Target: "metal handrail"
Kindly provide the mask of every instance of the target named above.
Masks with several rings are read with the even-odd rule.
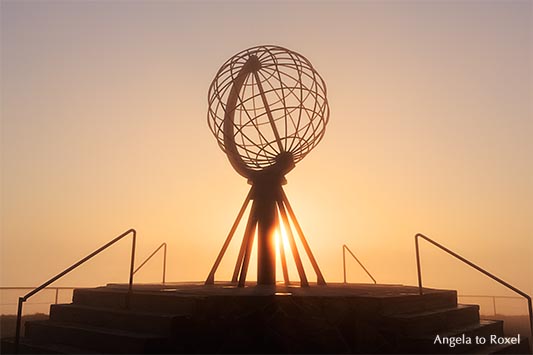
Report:
[[[343,247],[343,265],[344,283],[347,283],[346,261],[345,255],[346,250],[351,254],[353,258],[357,261],[362,268],[373,281],[375,285],[377,282],[375,279],[355,255],[348,247],[348,246],[344,244]]]
[[[530,335],[531,333],[530,344],[533,344],[533,313],[532,300],[529,295],[480,267],[470,261],[447,248],[424,235],[418,232],[415,236],[415,241],[416,255],[418,279],[419,291],[420,295],[423,295],[422,279],[420,257],[419,248],[419,244],[418,239],[421,238],[425,240],[463,262],[506,287],[523,297],[528,301],[528,306],[530,326]]]
[[[35,286],[0,286],[0,290],[25,290],[30,289],[32,290],[36,288]],[[62,290],[72,289],[79,288],[76,286],[53,286],[51,287],[45,287],[46,289],[53,290],[57,289]]]
[[[126,307],[129,307],[129,301],[132,290],[133,279],[134,261],[136,241],[136,233],[135,229],[130,229],[115,238],[111,241],[87,256],[47,281],[22,297],[19,297],[17,315],[15,342],[15,353],[18,354],[20,338],[20,332],[21,322],[23,303],[27,301],[31,297],[45,288],[49,285],[70,272],[93,257],[117,242],[126,236],[130,234],[132,235],[132,241],[131,260],[129,278],[129,286],[126,298]]]
[[[167,253],[167,246],[166,242],[164,242],[150,254],[133,272],[133,274],[134,274],[142,268],[157,252],[163,248],[163,260],[162,279],[162,283],[165,284],[166,267]]]

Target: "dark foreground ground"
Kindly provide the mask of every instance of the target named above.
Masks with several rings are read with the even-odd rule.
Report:
[[[504,330],[506,335],[511,336],[518,334],[530,337],[529,322],[528,316],[524,315],[516,316],[511,316],[499,314],[495,316],[482,316],[482,318],[504,320]],[[2,338],[15,337],[16,315],[0,315],[0,337]],[[28,315],[22,317],[22,333],[24,328],[24,323],[27,321],[42,320],[46,320],[49,318],[47,314],[39,313]]]
[[[16,327],[16,315],[0,315],[0,334],[1,338],[11,337],[15,337]],[[21,329],[23,329],[25,321],[43,320],[47,320],[49,318],[47,314],[39,313],[28,315],[22,317],[22,325]]]
[[[525,315],[521,316],[509,316],[497,314],[496,316],[484,317],[483,318],[497,319],[504,320],[504,331],[506,335],[511,336],[519,334],[530,337],[529,321],[529,317]]]
[[[232,284],[222,283],[206,286],[202,283],[176,283],[172,284],[147,284],[135,285],[135,292],[129,294],[127,285],[115,284],[94,288],[81,288],[74,291],[72,303],[52,305],[49,321],[44,314],[25,317],[26,325],[21,342],[21,353],[51,353],[50,349],[60,353],[331,353],[373,353],[377,354],[414,353],[490,353],[523,354],[530,350],[526,341],[517,345],[489,344],[467,342],[450,345],[445,342],[435,343],[436,334],[448,338],[460,333],[465,339],[497,337],[521,335],[523,340],[530,337],[528,317],[524,316],[494,316],[480,317],[478,305],[457,304],[457,291],[425,288],[421,294],[418,287],[392,284],[332,284],[327,287],[315,286],[302,288],[297,285],[276,285],[272,287],[249,287],[239,288]],[[13,353],[14,339],[16,316],[1,316],[2,353]]]

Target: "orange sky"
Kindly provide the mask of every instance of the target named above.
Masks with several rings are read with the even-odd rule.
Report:
[[[274,2],[63,2],[1,1],[1,219],[0,282],[1,286],[36,285],[132,226],[139,231],[138,257],[143,258],[163,241],[169,243],[168,280],[204,280],[250,186],[234,171],[209,131],[206,120],[208,87],[221,64],[237,51],[259,44],[276,44],[298,51],[309,59],[327,82],[331,113],[330,122],[322,143],[288,175],[287,193],[327,280],[342,280],[341,245],[347,243],[380,282],[416,284],[413,234],[425,233],[525,291],[533,294],[533,227],[532,52],[533,4],[528,1],[488,2]],[[427,285],[459,289],[462,293],[508,294],[505,290],[444,255],[424,245],[423,260]],[[126,281],[128,244],[124,242],[59,283],[65,285],[97,285],[112,281]],[[242,233],[238,233],[218,277],[229,278]],[[137,281],[159,281],[157,261],[139,274]],[[349,266],[350,281],[368,281],[353,262]]]

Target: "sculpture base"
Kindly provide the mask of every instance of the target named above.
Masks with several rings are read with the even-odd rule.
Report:
[[[307,287],[278,285],[237,287],[226,282],[206,286],[201,283],[169,283],[164,285],[158,284],[135,285],[130,301],[130,307],[126,310],[127,285],[113,284],[96,288],[75,290],[72,304],[52,305],[49,321],[27,322],[23,344],[39,346],[43,349],[67,349],[71,353],[101,352],[106,353],[452,353],[484,351],[478,344],[466,344],[454,346],[434,344],[436,335],[478,336],[503,335],[503,321],[480,321],[478,305],[457,305],[456,291],[425,289],[425,295],[419,295],[416,287],[396,285],[350,284],[331,284],[327,287],[314,285]],[[528,349],[527,339],[523,337],[519,346],[506,348],[504,353],[525,353]]]

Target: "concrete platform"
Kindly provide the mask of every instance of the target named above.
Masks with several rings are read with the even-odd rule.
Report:
[[[110,284],[104,287],[75,290],[72,304],[52,305],[49,321],[28,322],[24,341],[34,349],[40,344],[47,349],[76,349],[76,353],[349,353],[503,353],[524,353],[529,351],[526,337],[519,346],[489,348],[474,344],[463,344],[452,347],[435,344],[435,335],[458,336],[503,336],[502,321],[480,320],[478,305],[458,305],[456,290],[425,289],[421,296],[417,287],[398,285],[350,284],[333,284],[303,288],[296,285],[258,286],[250,285],[241,289],[227,282],[206,286],[200,283],[137,284],[129,298],[126,284]]]

